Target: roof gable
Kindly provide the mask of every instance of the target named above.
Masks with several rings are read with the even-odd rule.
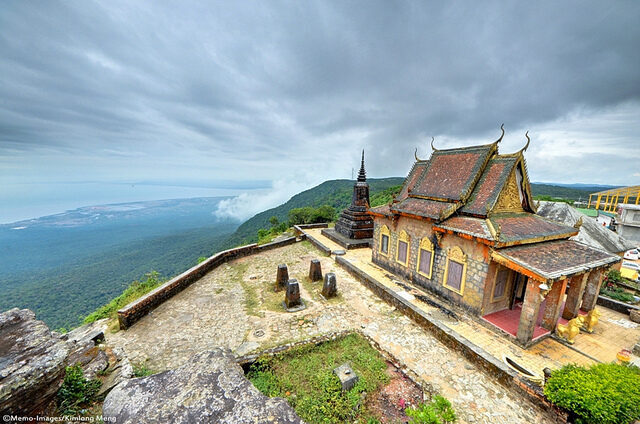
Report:
[[[467,200],[474,186],[480,177],[489,159],[497,151],[497,142],[487,145],[445,150],[435,150],[429,160],[427,165],[412,187],[408,191],[410,197],[417,197],[448,202],[463,202]]]
[[[508,157],[496,156],[490,160],[478,183],[475,186],[469,200],[461,210],[462,213],[477,216],[486,216],[490,210],[492,210],[504,188],[517,162],[517,158],[513,157]]]

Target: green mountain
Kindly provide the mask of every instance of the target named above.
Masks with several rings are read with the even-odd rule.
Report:
[[[294,208],[309,207],[318,207],[324,205],[332,206],[339,212],[350,205],[354,182],[353,180],[329,180],[315,187],[297,194],[284,204],[264,211],[258,214],[241,224],[228,240],[225,245],[229,247],[256,242],[258,230],[262,228],[270,228],[269,217],[276,216],[280,222],[287,221],[289,211]],[[370,187],[371,204],[375,206],[374,200],[381,196],[391,198],[390,194],[386,196],[385,190],[391,189],[402,184],[405,178],[391,177],[390,178],[370,179],[366,180]]]

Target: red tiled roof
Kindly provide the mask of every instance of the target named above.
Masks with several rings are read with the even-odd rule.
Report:
[[[469,217],[458,216],[447,219],[435,227],[456,232],[470,235],[488,240],[493,241],[494,239],[484,219]]]
[[[496,149],[496,144],[455,149],[434,151],[426,168],[411,189],[409,195],[454,201],[462,201],[466,200],[474,184],[480,176],[490,156]]]
[[[543,238],[567,238],[578,233],[577,229],[547,220],[537,215],[530,213],[509,213],[491,216],[489,219],[493,227],[499,234],[498,241],[502,243],[507,243],[522,242],[533,239]]]
[[[393,203],[391,206],[391,212],[405,213],[422,217],[426,217],[436,220],[441,220],[451,215],[456,210],[456,204],[452,203],[435,201],[431,200],[414,198],[410,197],[398,203]]]
[[[396,200],[401,201],[407,198],[409,189],[415,186],[417,180],[421,175],[428,163],[428,161],[419,161],[415,162],[411,170],[406,178],[402,188],[399,194],[397,195]]]
[[[491,255],[499,262],[509,266],[504,260],[525,268],[545,279],[554,280],[582,273],[588,270],[620,261],[620,257],[601,250],[594,249],[584,244],[570,240],[560,240],[510,247],[497,250]]]
[[[482,176],[476,185],[471,195],[469,200],[461,210],[462,213],[479,216],[486,216],[488,212],[495,204],[513,168],[517,161],[517,157],[500,157],[498,156],[490,160]]]

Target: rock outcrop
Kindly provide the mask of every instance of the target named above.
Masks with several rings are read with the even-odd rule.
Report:
[[[246,379],[242,370],[229,350],[216,349],[195,354],[186,364],[174,370],[167,371],[147,377],[128,380],[115,387],[107,396],[103,405],[103,416],[115,417],[117,424],[136,423],[165,423],[170,422],[174,424],[201,423],[227,423],[231,424],[252,423],[298,423],[302,422],[287,402],[281,398],[269,398],[262,394]]]
[[[36,319],[34,312],[27,309],[20,310],[16,308],[0,314],[0,415],[9,414],[24,416],[33,416],[47,410],[48,405],[55,400],[55,396],[63,381],[67,366],[81,365],[86,379],[95,378],[97,373],[106,369],[109,364],[107,354],[97,346],[98,341],[104,340],[105,319],[83,326],[63,335],[50,331],[46,324]]]
[[[33,415],[43,410],[51,402],[60,386],[65,372],[66,360],[70,352],[69,344],[58,335],[51,332],[47,326],[41,321],[36,320],[33,312],[26,309],[20,310],[16,308],[0,314],[0,416],[9,413],[20,415]]]

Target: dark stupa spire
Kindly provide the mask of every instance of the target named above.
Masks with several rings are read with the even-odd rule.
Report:
[[[364,150],[363,148],[362,155],[361,164],[361,168],[360,168],[357,180],[359,182],[366,182],[366,174],[364,162]]]

